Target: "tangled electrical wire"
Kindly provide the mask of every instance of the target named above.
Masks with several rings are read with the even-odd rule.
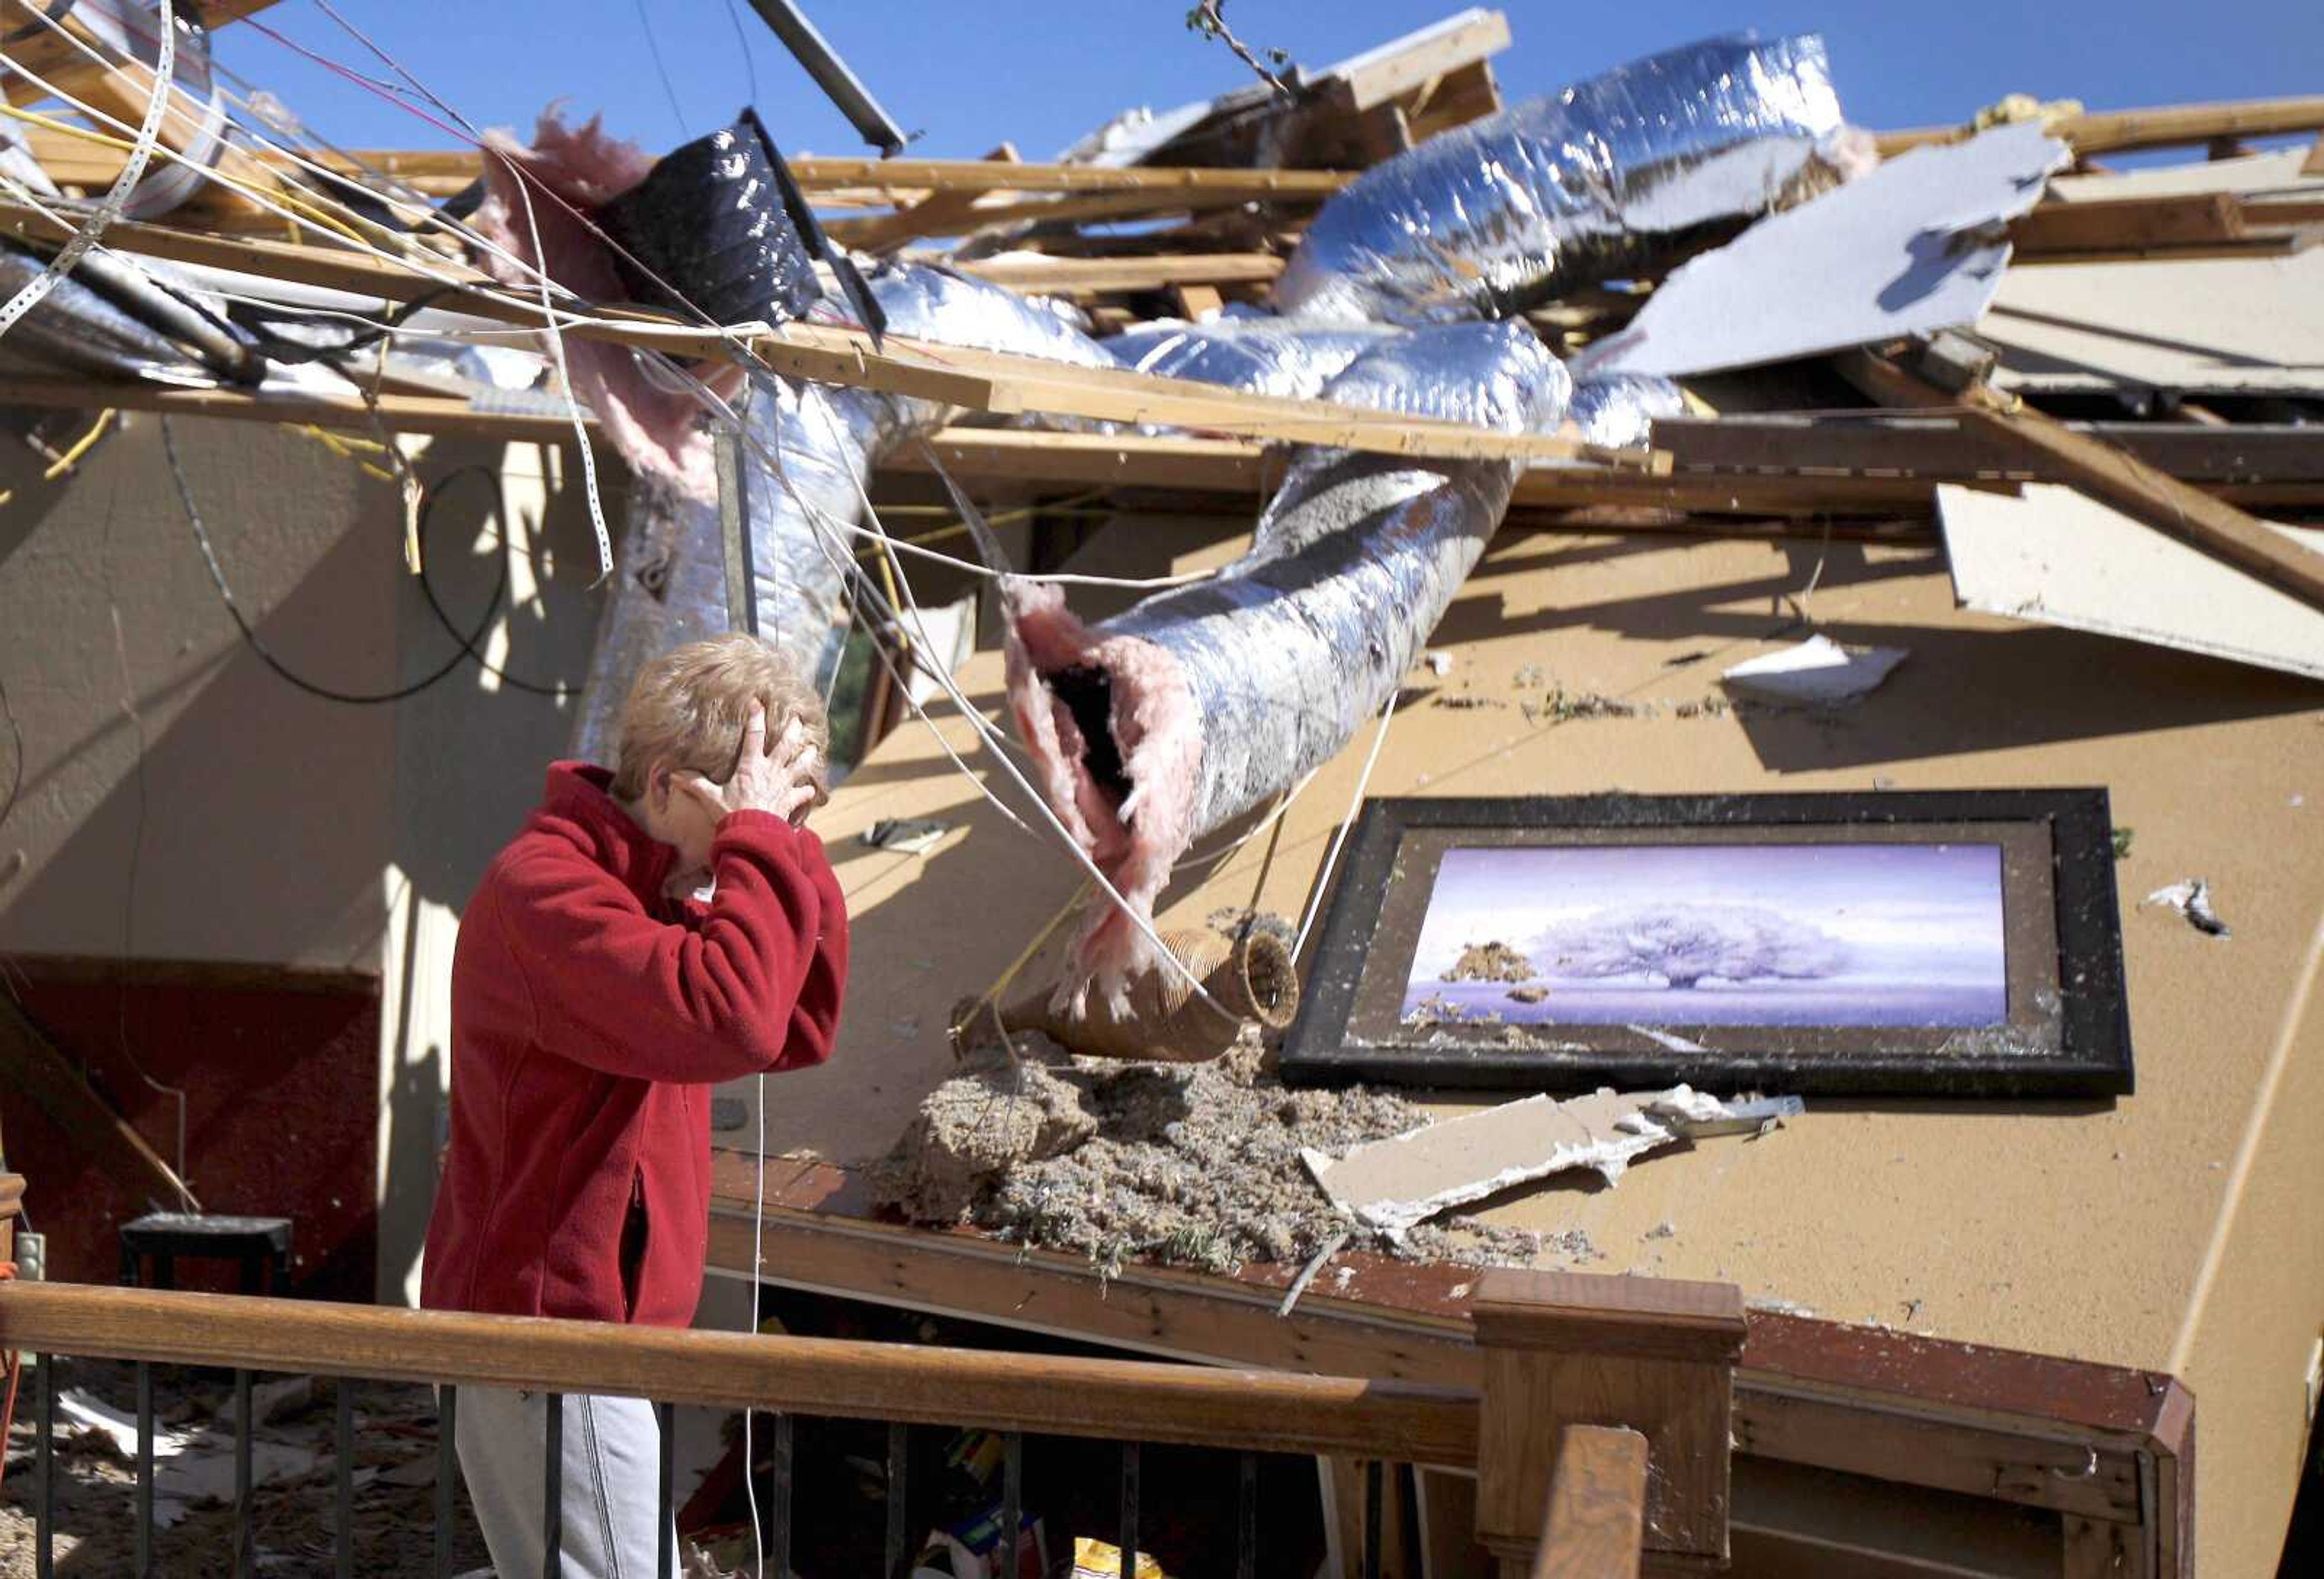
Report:
[[[170,417],[159,421],[163,450],[179,498],[214,586],[244,642],[268,668],[296,688],[327,701],[352,706],[392,705],[430,689],[469,660],[503,684],[522,692],[558,699],[577,694],[577,688],[563,684],[543,685],[514,675],[490,661],[479,648],[505,602],[511,574],[506,556],[505,506],[497,475],[479,464],[457,468],[435,480],[422,494],[416,533],[422,546],[419,580],[429,609],[457,647],[443,662],[421,679],[391,689],[369,692],[350,691],[315,681],[296,671],[270,647],[244,614],[221,566],[181,459]],[[502,549],[499,577],[486,608],[472,631],[463,631],[447,610],[429,572],[425,544],[438,507],[449,485],[470,475],[493,486],[494,542]]]

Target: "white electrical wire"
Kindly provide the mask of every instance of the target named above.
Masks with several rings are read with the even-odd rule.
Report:
[[[567,407],[585,478],[586,502],[595,535],[600,567],[599,585],[611,577],[613,568],[609,529],[604,513],[593,448],[571,378],[562,330],[552,323],[548,336],[559,381]],[[514,183],[523,203],[536,257],[545,259],[529,184],[519,175]],[[544,270],[540,274],[540,296],[544,318],[551,313],[549,279]]]
[[[1295,962],[1300,956],[1323,902],[1335,865],[1361,807],[1371,776],[1384,745],[1396,707],[1398,691],[1392,689],[1382,713],[1378,731],[1351,798],[1347,813],[1334,836],[1316,879],[1316,886],[1296,934],[1292,952]]]
[[[98,241],[106,228],[121,215],[132,191],[143,177],[159,138],[164,111],[168,106],[175,59],[175,32],[172,0],[158,0],[161,31],[158,62],[145,113],[121,172],[87,219],[78,227],[40,275],[25,284],[0,309],[0,337],[45,299]]]

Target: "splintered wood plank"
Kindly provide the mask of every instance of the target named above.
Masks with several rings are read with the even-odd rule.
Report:
[[[1361,113],[1454,72],[1482,62],[1508,47],[1512,37],[1506,15],[1497,10],[1474,14],[1425,32],[1401,50],[1388,46],[1342,64],[1325,88],[1326,102],[1350,114]]]
[[[2253,137],[2324,130],[2324,95],[2195,104],[2068,116],[2056,121],[2050,129],[2082,154],[2205,143],[2222,137]],[[1962,126],[1921,128],[1878,134],[1877,147],[1884,159],[1924,143],[1956,141],[1967,134]]]
[[[1203,254],[1115,258],[1015,258],[972,261],[959,265],[963,272],[1016,291],[1052,295],[1134,291],[1166,291],[1177,286],[1268,282],[1281,274],[1285,260],[1269,253],[1243,254]]]
[[[0,1069],[6,1089],[30,1097],[67,1137],[88,1150],[97,1164],[140,1194],[168,1206],[199,1210],[191,1192],[143,1136],[85,1081],[69,1058],[6,992],[0,992]]]
[[[1327,402],[1269,397],[1120,371],[1074,367],[1028,357],[890,337],[877,350],[862,331],[796,322],[771,332],[691,327],[646,313],[622,312],[564,328],[570,337],[660,350],[674,356],[744,360],[793,377],[876,390],[1002,414],[1030,411],[1123,422],[1144,422],[1382,453],[1456,459],[1585,459],[1644,471],[1657,466],[1649,452],[1609,450],[1553,436],[1494,432],[1451,421],[1390,417]],[[156,226],[123,223],[107,229],[107,244],[126,250],[403,302],[427,298],[431,305],[522,326],[542,323],[540,306],[458,264],[432,263],[429,274],[357,254],[244,238],[212,237]],[[60,242],[68,227],[23,205],[0,204],[0,232]]]
[[[466,398],[427,394],[382,393],[370,408],[359,396],[307,392],[261,392],[226,388],[190,388],[117,381],[9,378],[5,386],[8,403],[46,408],[85,410],[105,407],[187,416],[290,423],[368,433],[374,423],[393,434],[457,435],[513,442],[566,444],[574,439],[573,417],[566,411],[495,411],[473,407]],[[595,429],[595,417],[584,412],[584,426]]]
[[[1574,1424],[1562,1432],[1540,1547],[1532,1572],[1533,1579],[1637,1579],[1642,1556],[1647,1460],[1647,1440],[1635,1430]]]
[[[890,215],[860,222],[860,227],[843,239],[849,245],[871,252],[884,252],[910,240],[927,236],[960,234],[967,224],[982,193],[958,189],[950,189],[932,193]],[[984,156],[986,162],[1011,164],[1022,162],[1014,144],[1004,142]]]
[[[2008,231],[2019,262],[2038,254],[2129,250],[2237,242],[2248,236],[2242,208],[2233,193],[2215,192],[2194,195],[2044,203],[2012,222]]]

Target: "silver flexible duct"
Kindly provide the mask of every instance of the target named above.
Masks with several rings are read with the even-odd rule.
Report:
[[[1662,376],[1616,373],[1577,379],[1569,413],[1585,442],[1614,448],[1628,448],[1648,443],[1655,419],[1684,415],[1684,395],[1676,383]]]
[[[1817,171],[1811,167],[1820,148],[1834,148],[1844,128],[1820,37],[1805,35],[1758,42],[1741,37],[1714,39],[1658,54],[1432,139],[1366,172],[1324,205],[1277,282],[1274,299],[1284,314],[1338,321],[1440,322],[1508,314],[1586,285],[1649,267],[1692,231],[1765,213]]]
[[[43,300],[21,319],[0,345],[0,365],[36,372],[61,368],[100,377],[137,379],[180,384],[206,384],[212,382],[194,357],[172,340],[124,310],[76,277],[59,280]],[[46,270],[46,260],[10,247],[0,246],[0,300],[5,300]],[[92,252],[82,260],[85,264],[102,256]]]
[[[1101,342],[1126,369],[1154,375],[1225,385],[1249,392],[1295,398],[1313,397],[1358,356],[1397,330],[1380,326],[1305,325],[1269,317],[1222,318],[1205,324],[1171,323],[1147,325]]]
[[[1508,462],[1418,460],[1326,449],[1305,449],[1259,521],[1250,551],[1214,579],[1158,594],[1093,627],[1071,615],[1053,586],[1012,584],[1008,660],[1010,705],[1050,803],[1125,897],[1148,915],[1172,866],[1194,837],[1253,807],[1338,753],[1395,689],[1502,519],[1517,469]],[[1563,418],[1572,383],[1563,367],[1523,325],[1492,324],[1428,328],[1375,346],[1323,388],[1324,399],[1398,413],[1451,419],[1505,432],[1553,430]],[[1145,941],[1125,917],[1110,908],[1093,911],[1076,941],[1074,976],[1116,999],[1148,960]]]
[[[819,689],[827,689],[843,646],[846,623],[846,562],[855,550],[844,530],[861,523],[861,497],[878,465],[899,446],[943,425],[954,411],[941,403],[862,389],[755,375],[745,412],[744,491],[758,626]],[[582,697],[573,750],[576,756],[606,762],[617,743],[620,711],[640,665],[669,648],[727,629],[722,555],[715,506],[686,506],[642,483],[631,531],[647,533],[635,557],[627,547]],[[892,264],[869,281],[893,335],[971,348],[1005,351],[1091,367],[1114,367],[1112,356],[1046,304],[991,285],[911,264]]]

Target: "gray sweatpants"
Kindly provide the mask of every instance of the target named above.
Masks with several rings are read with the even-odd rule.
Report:
[[[681,1573],[673,1525],[658,1523],[659,1429],[651,1404],[637,1399],[568,1394],[563,1400],[560,1570],[567,1579],[655,1579],[658,1539],[672,1545],[671,1573]],[[538,1579],[545,1566],[547,1396],[543,1393],[473,1387],[458,1390],[455,1442],[475,1511],[500,1579]]]

